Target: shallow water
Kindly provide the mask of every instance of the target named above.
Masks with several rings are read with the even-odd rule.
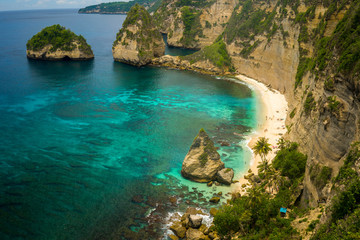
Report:
[[[0,103],[0,239],[154,239],[163,234],[164,217],[169,212],[184,209],[189,205],[209,207],[208,198],[218,191],[226,191],[227,187],[208,188],[203,184],[193,183],[180,177],[181,163],[200,128],[204,128],[212,136],[227,167],[233,167],[238,178],[249,165],[250,154],[244,146],[244,135],[248,135],[257,124],[257,101],[252,90],[245,85],[194,73],[150,67],[137,68],[114,62],[111,53],[112,41],[126,16],[120,15],[78,15],[75,10],[44,10],[40,11],[0,12]],[[48,62],[27,60],[25,56],[25,45],[27,40],[44,27],[58,23],[84,36],[93,47],[95,60],[86,62]],[[217,142],[225,139],[231,143],[231,147],[221,147]],[[178,203],[172,204],[168,199],[174,195]]]

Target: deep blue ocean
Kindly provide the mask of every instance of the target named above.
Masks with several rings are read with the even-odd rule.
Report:
[[[227,167],[233,167],[238,178],[249,166],[250,154],[245,147],[245,138],[257,125],[258,101],[253,91],[245,85],[224,79],[189,72],[151,67],[137,68],[113,61],[111,50],[112,43],[126,16],[122,15],[79,15],[76,10],[42,10],[29,11],[0,12],[0,235],[1,239],[158,239],[164,235],[166,219],[171,212],[184,210],[188,206],[200,206],[205,210],[213,205],[208,204],[209,198],[218,191],[230,192],[230,187],[218,187],[208,188],[205,184],[193,183],[182,178],[180,174],[182,162],[200,128],[204,128],[214,140]],[[26,41],[43,28],[55,24],[60,24],[85,37],[95,53],[94,61],[80,62],[57,62],[31,61],[26,58]],[[179,49],[167,49],[168,54],[185,54],[190,52]],[[227,140],[232,146],[220,146],[219,141]]]

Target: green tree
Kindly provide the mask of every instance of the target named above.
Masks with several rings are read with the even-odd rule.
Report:
[[[261,165],[263,165],[264,171],[267,171],[269,166],[266,156],[268,153],[272,151],[272,150],[270,147],[271,144],[267,141],[270,140],[264,137],[260,137],[256,144],[253,148],[255,155],[260,155],[262,161]]]

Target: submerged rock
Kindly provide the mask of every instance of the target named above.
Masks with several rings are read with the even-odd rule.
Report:
[[[234,173],[233,169],[229,168],[225,168],[217,172],[217,178],[218,182],[228,185],[230,185],[232,182],[233,176],[234,178]]]
[[[182,176],[191,180],[199,182],[208,182],[214,180],[218,171],[224,168],[224,164],[221,160],[212,140],[208,136],[204,129],[201,129],[199,133],[194,140],[192,144],[188,153],[184,159],[181,172]]]
[[[216,196],[212,197],[209,201],[209,202],[214,203],[218,203],[220,201],[220,197],[214,197]]]
[[[159,30],[156,28],[150,15],[144,7],[136,4],[130,10],[114,42],[112,51],[114,60],[137,66],[142,66],[150,63],[153,58],[163,56],[165,52],[165,44]]]
[[[84,37],[80,35],[79,36],[74,33],[68,29],[57,24],[57,25],[50,26],[45,28],[40,32],[33,36],[27,43],[27,57],[31,59],[46,60],[86,60],[93,59],[94,55],[91,48],[87,43]]]

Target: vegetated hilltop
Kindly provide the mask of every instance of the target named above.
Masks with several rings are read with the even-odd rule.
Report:
[[[53,60],[85,60],[94,58],[92,50],[90,46],[86,41],[84,37],[80,35],[79,36],[74,33],[68,29],[57,24],[52,26],[47,27],[32,37],[26,44],[27,48],[27,57],[32,59]]]
[[[155,57],[159,57],[165,54],[165,44],[159,31],[153,24],[152,18],[145,8],[139,4],[135,4],[129,12],[124,22],[122,27],[117,35],[113,45],[113,54],[114,60],[138,66],[146,65]]]
[[[168,34],[169,45],[203,49],[199,52],[185,57],[194,65],[200,61],[216,63],[212,49],[217,46],[215,53],[223,53],[224,67],[230,62],[234,71],[256,79],[284,93],[288,101],[290,110],[287,120],[288,133],[284,138],[298,143],[298,150],[308,156],[303,179],[299,179],[303,185],[295,202],[287,203],[290,208],[295,206],[308,207],[317,207],[319,202],[326,202],[327,208],[323,208],[322,213],[317,222],[309,223],[308,232],[316,231],[318,222],[327,223],[320,231],[337,233],[349,231],[345,234],[357,233],[348,221],[359,221],[358,194],[359,163],[358,146],[352,146],[359,140],[360,116],[359,92],[360,70],[360,0],[320,1],[313,0],[295,1],[273,0],[246,0],[238,2],[231,10],[232,14],[228,21],[225,21],[223,29],[211,44],[200,45],[203,38],[201,32],[208,26],[214,27],[215,23],[205,24],[201,14],[210,15],[208,11],[217,1],[164,0],[162,5],[154,15],[163,32]],[[256,222],[250,221],[249,225],[239,225],[240,230],[244,226],[252,228],[256,226]],[[278,217],[272,212],[266,220]],[[338,178],[350,180],[346,183],[338,182]],[[266,215],[258,215],[260,220]],[[164,19],[160,13],[166,13]],[[273,202],[264,202],[266,206]],[[244,221],[250,216],[243,216]],[[244,209],[249,207],[244,203]],[[336,215],[331,217],[331,212]],[[295,214],[294,218],[301,215]]]
[[[122,2],[114,2],[104,3],[88,6],[84,8],[79,9],[77,13],[85,13],[106,14],[125,14],[130,11],[131,7],[135,5],[135,4],[139,4],[143,6],[149,10],[149,12],[153,12],[158,8],[161,3],[161,0],[132,0],[134,1]]]

